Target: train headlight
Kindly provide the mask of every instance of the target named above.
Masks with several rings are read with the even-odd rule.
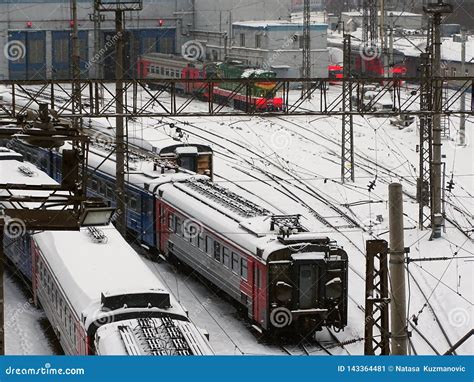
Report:
[[[326,297],[330,299],[339,299],[342,297],[343,287],[342,282],[340,277],[335,277],[326,283]]]
[[[283,281],[278,281],[275,286],[275,296],[277,300],[281,303],[285,303],[289,302],[292,298],[293,291],[293,287],[287,283]]]

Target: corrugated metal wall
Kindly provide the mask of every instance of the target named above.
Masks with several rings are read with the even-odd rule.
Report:
[[[46,78],[46,31],[11,31],[8,36],[9,44],[16,44],[18,48],[24,51],[15,59],[9,59],[9,78],[14,80],[17,79],[26,79],[33,80]]]

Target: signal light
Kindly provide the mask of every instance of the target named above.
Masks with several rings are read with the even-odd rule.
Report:
[[[161,19],[159,21],[159,25],[161,28],[164,24],[164,21],[165,20]]]
[[[33,25],[32,21],[27,21],[26,26],[27,28],[31,28]]]

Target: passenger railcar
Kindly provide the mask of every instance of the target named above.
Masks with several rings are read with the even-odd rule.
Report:
[[[193,179],[180,182],[167,183],[157,187],[157,224],[156,231],[160,233],[159,250],[167,256],[174,256],[189,266],[245,307],[248,312],[248,317],[266,331],[292,331],[308,334],[327,326],[340,330],[347,325],[347,286],[348,260],[346,252],[328,239],[308,232],[300,223],[298,216],[276,216],[255,204],[223,188],[203,179]]]
[[[5,252],[7,257],[21,272],[24,277],[32,286],[34,301],[42,306],[65,352],[72,355],[89,355],[93,354],[116,355],[192,355],[213,354],[205,334],[190,321],[185,311],[144,263],[113,226],[100,228],[96,227],[84,228],[77,232],[46,232],[29,235],[24,232],[16,237],[6,235]],[[0,156],[0,183],[13,182],[25,184],[56,184],[53,180],[30,164]]]
[[[283,98],[276,93],[276,84],[272,79],[276,78],[276,73],[272,71],[250,68],[239,61],[230,61],[222,63],[206,62],[190,62],[181,57],[156,53],[142,55],[138,62],[139,77],[146,79],[158,80],[171,79],[246,79],[244,78],[263,80],[248,87],[232,82],[217,83],[212,86],[212,94],[207,87],[198,81],[188,84],[177,82],[174,88],[179,92],[196,95],[204,100],[212,99],[216,102],[241,110],[274,111],[283,109]],[[151,88],[162,88],[162,82],[150,83]]]

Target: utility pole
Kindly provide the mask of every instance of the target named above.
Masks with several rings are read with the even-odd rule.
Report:
[[[362,19],[362,47],[365,53],[362,57],[362,70],[364,74],[366,71],[366,61],[372,59],[376,57],[377,48],[378,32],[378,0],[363,0]],[[381,40],[383,40],[383,36],[382,34]]]
[[[116,197],[116,206],[117,210],[116,219],[116,226],[118,231],[125,237],[126,225],[126,214],[125,191],[125,136],[124,127],[123,106],[124,99],[123,84],[124,71],[123,52],[124,48],[123,31],[123,20],[124,12],[121,10],[115,10],[115,30],[117,38],[116,49],[116,91],[115,95],[116,99],[116,181],[117,190]]]
[[[441,37],[441,24],[443,14],[452,13],[453,9],[451,5],[443,2],[443,0],[438,0],[438,3],[430,3],[424,8],[425,12],[432,15],[432,36],[433,40],[432,53],[432,74],[434,78],[432,81],[433,86],[432,125],[432,151],[433,155],[431,169],[431,183],[432,215],[432,238],[437,238],[441,237],[443,224],[444,226],[444,218],[442,214],[442,205],[441,201],[442,193],[442,128],[441,124],[443,101],[443,80],[441,77],[445,74],[441,72],[441,48],[442,44]]]
[[[81,77],[80,66],[80,52],[78,30],[77,4],[77,0],[72,0],[71,8],[72,18],[72,55],[71,68],[73,83],[73,110],[79,112],[80,115],[81,107],[81,87],[79,82]],[[74,118],[74,123],[79,124],[82,119],[78,118]]]
[[[92,74],[94,78],[99,79],[103,79],[102,72],[102,57],[99,57],[99,52],[101,48],[101,38],[100,33],[101,27],[101,23],[103,20],[103,15],[101,15],[99,10],[94,4],[97,0],[92,0],[93,4],[93,14],[88,15],[90,19],[94,24],[94,53],[93,72]]]
[[[393,69],[394,65],[394,32],[393,17],[393,13],[390,14],[389,29],[389,62],[388,67]]]
[[[341,145],[342,149],[341,158],[341,182],[351,181],[355,180],[354,140],[352,106],[352,83],[346,80],[351,77],[351,34],[343,34],[344,38],[343,49],[343,97],[342,104],[344,113],[342,117],[342,140]]]
[[[380,27],[379,33],[380,37],[380,50],[382,54],[382,58],[384,69],[384,77],[389,77],[390,73],[390,69],[388,53],[387,48],[388,43],[388,39],[387,35],[388,29],[386,25],[387,16],[385,6],[385,0],[380,0],[379,9],[380,7],[380,23],[379,27]]]
[[[462,43],[461,50],[461,76],[466,76],[466,70],[465,66],[466,60],[466,30],[463,28],[461,31],[461,45]],[[459,142],[461,146],[465,145],[465,127],[466,117],[464,113],[460,117],[460,142]],[[466,96],[464,90],[461,95],[460,104],[461,110],[465,112],[466,106]]]
[[[406,302],[405,279],[405,258],[404,235],[403,210],[403,196],[402,185],[397,183],[392,183],[389,187],[389,218],[390,240],[390,278],[391,304],[391,345],[392,355],[407,355],[407,350]]]
[[[115,74],[116,86],[115,97],[116,119],[116,208],[115,223],[118,231],[125,236],[126,230],[126,214],[125,187],[125,157],[126,151],[124,121],[124,87],[123,83],[124,75],[124,15],[126,11],[139,11],[143,9],[143,5],[142,0],[133,0],[122,3],[97,0],[95,4],[98,11],[115,12],[115,31],[116,35],[115,58]]]
[[[303,95],[307,94],[307,99],[310,100],[311,98],[311,81],[310,83],[311,75],[311,39],[310,35],[311,25],[311,13],[310,0],[304,0],[303,35],[303,48],[302,55],[303,53],[302,76],[304,81],[302,89]]]
[[[388,243],[384,240],[370,240],[366,242],[366,283],[365,316],[364,355],[390,355],[390,349],[389,310],[389,302],[388,263]]]

